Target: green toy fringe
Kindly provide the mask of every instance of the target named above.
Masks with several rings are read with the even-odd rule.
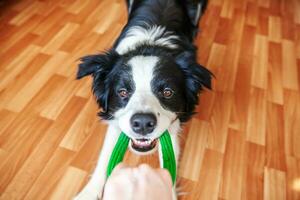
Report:
[[[176,181],[176,162],[172,143],[170,135],[168,131],[169,130],[166,130],[159,139],[161,145],[161,149],[163,158],[163,168],[167,169],[171,175],[173,183],[174,185]],[[108,178],[111,174],[115,166],[120,163],[123,159],[127,149],[129,142],[129,137],[127,137],[125,133],[121,132],[121,133],[115,146],[112,152],[107,168],[107,176]]]

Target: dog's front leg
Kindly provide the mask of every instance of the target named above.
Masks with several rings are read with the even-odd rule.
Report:
[[[83,189],[74,199],[75,200],[94,200],[101,199],[102,194],[104,186],[106,179],[106,170],[110,157],[110,156],[119,136],[120,132],[119,130],[111,125],[108,128],[103,145],[100,155],[98,159],[97,165],[91,177],[91,178],[87,184]]]
[[[180,150],[178,140],[177,131],[172,133],[170,131],[170,134],[172,143],[175,156],[176,164],[176,171],[178,171],[178,161]],[[163,160],[161,148],[161,145],[159,145],[159,153],[160,167],[163,168]],[[176,185],[176,184],[173,185],[172,194],[172,198],[173,200],[177,200]]]

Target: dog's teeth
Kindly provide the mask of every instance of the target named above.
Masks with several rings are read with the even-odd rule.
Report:
[[[145,146],[143,147],[151,145],[154,140],[150,139],[144,140],[146,139],[142,140],[140,140],[136,139],[138,140],[133,139],[132,142],[136,145],[141,146]]]

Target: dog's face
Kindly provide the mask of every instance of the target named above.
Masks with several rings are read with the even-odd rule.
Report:
[[[94,79],[93,84],[93,91],[97,101],[102,110],[99,114],[102,118],[109,121],[120,128],[125,134],[131,138],[130,147],[135,151],[142,153],[147,153],[154,149],[161,134],[175,122],[185,122],[192,116],[194,108],[198,101],[198,92],[204,86],[210,88],[210,83],[211,75],[209,71],[196,63],[192,56],[188,53],[184,53],[176,58],[166,56],[144,55],[129,55],[121,56],[117,53],[113,51],[105,54],[82,57],[82,62],[79,66],[77,78],[92,74]]]

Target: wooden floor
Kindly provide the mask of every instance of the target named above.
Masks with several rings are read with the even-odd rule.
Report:
[[[295,200],[300,199],[300,12],[300,0],[210,0],[208,9],[201,23],[202,31],[198,36],[196,42],[200,49],[198,56],[200,62],[208,67],[215,75],[213,91],[206,91],[202,94],[200,106],[196,109],[200,112],[184,129],[181,140],[182,150],[178,185],[181,200],[207,200],[264,199],[269,200],[286,199]],[[54,199],[71,199],[87,181],[94,167],[103,139],[106,128],[96,117],[97,108],[90,91],[91,79],[75,80],[78,58],[84,55],[97,52],[110,47],[126,21],[126,12],[123,0],[30,0],[14,1],[2,1],[0,8],[0,200],[24,199],[29,200]],[[156,155],[141,158],[127,153],[126,162],[135,165],[139,162],[147,162],[156,167],[158,162]]]

